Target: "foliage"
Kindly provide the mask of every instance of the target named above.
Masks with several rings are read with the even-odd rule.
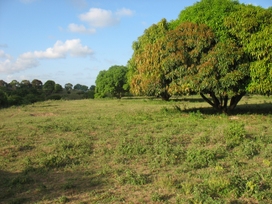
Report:
[[[42,88],[43,84],[40,80],[36,79],[34,79],[31,83],[33,88],[40,89]]]
[[[186,22],[190,22],[198,24],[204,24],[211,28],[215,35],[215,40],[216,42],[220,41],[224,41],[229,38],[228,33],[228,28],[224,24],[225,18],[229,16],[232,12],[236,11],[239,4],[238,0],[202,0],[197,2],[193,5],[188,7],[181,11],[177,19],[170,22],[171,29],[174,29],[182,23]]]
[[[76,84],[74,87],[75,90],[79,90],[85,92],[89,89],[88,88],[86,85]]]
[[[59,84],[55,84],[54,92],[57,93],[63,92],[62,91],[63,89],[61,85]]]
[[[55,82],[52,80],[48,80],[44,83],[43,88],[44,93],[45,91],[46,96],[47,96],[53,93],[55,89]]]
[[[73,88],[73,85],[70,83],[66,83],[65,86],[65,90],[66,88],[67,93],[70,93]]]
[[[128,93],[127,80],[127,68],[128,67],[115,65],[110,67],[106,72],[106,70],[100,71],[96,79],[95,84],[96,82],[95,93],[95,98],[114,97],[120,98],[125,95],[124,94]]]
[[[160,40],[164,37],[168,30],[168,24],[165,18],[161,20],[161,21],[145,30],[143,35],[139,37],[137,41],[133,42],[133,48],[134,52],[132,57],[128,63],[129,71],[129,75],[130,91],[134,94],[138,95],[161,96],[163,100],[167,100],[171,97],[167,89],[167,83],[168,83],[163,74],[161,60],[164,57],[160,51],[162,41]]]
[[[238,10],[232,13],[225,19],[225,23],[231,34],[237,41],[250,56],[250,70],[251,82],[248,87],[248,90],[253,93],[256,93],[270,95],[272,92],[272,42],[271,38],[272,32],[272,12],[271,10],[251,5],[240,5]]]
[[[8,99],[5,92],[0,89],[0,107],[4,107],[7,106],[8,102]]]

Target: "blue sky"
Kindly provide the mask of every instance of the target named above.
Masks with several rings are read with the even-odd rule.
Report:
[[[186,7],[194,4],[196,0],[80,0],[0,0],[0,78],[8,83],[14,79],[20,82],[25,79],[29,80],[38,79],[44,83],[48,80],[53,80],[63,86],[67,83],[87,85],[88,86],[95,85],[95,80],[100,70],[107,70],[110,66],[117,65],[126,65],[132,54],[132,44],[138,37],[142,35],[145,29],[164,18],[169,21],[177,18],[178,14]],[[241,0],[240,3],[249,3],[266,7],[272,6],[271,0]]]

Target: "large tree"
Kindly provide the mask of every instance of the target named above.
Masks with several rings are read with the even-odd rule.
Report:
[[[106,71],[107,70],[100,71],[96,79],[95,84],[96,82],[95,93],[95,98],[114,97],[120,98],[125,95],[124,94],[128,92],[127,79],[127,75],[128,69],[126,68],[128,67],[115,65],[116,66],[112,66]]]
[[[235,0],[202,0],[180,12],[178,19],[171,22],[169,27],[174,28],[183,22],[191,22],[208,25],[216,35],[216,41],[223,42],[229,40],[235,41],[237,45],[243,48],[243,49],[248,56],[248,62],[250,62],[250,76],[251,80],[246,90],[251,93],[256,93],[270,95],[272,92],[272,34],[272,7],[266,9],[258,6],[241,4]]]
[[[200,25],[192,23],[183,23],[172,31],[169,32],[166,37],[166,46],[165,51],[169,57],[166,58],[164,63],[165,69],[172,70],[168,75],[173,79],[169,86],[170,93],[175,94],[183,94],[193,92],[200,93],[203,99],[216,109],[220,111],[227,112],[235,108],[237,104],[246,92],[246,87],[249,81],[249,72],[248,68],[247,57],[241,48],[233,41],[217,42],[215,40],[215,36],[210,28],[205,25]]]
[[[155,90],[167,92],[169,96],[171,95],[184,94],[194,92],[199,92],[203,99],[215,108],[221,111],[226,112],[235,108],[237,104],[245,93],[245,89],[249,81],[249,72],[248,68],[247,57],[243,51],[234,41],[228,40],[221,42],[216,42],[216,36],[210,28],[203,24],[199,25],[194,23],[182,23],[178,27],[173,30],[167,32],[164,38],[162,38],[155,43],[147,45],[145,50],[135,56],[135,61],[137,65],[137,70],[131,80],[134,85],[134,90],[146,94],[151,90]]]

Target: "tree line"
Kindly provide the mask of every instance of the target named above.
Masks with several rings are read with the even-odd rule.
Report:
[[[70,100],[75,99],[94,98],[95,87],[93,84],[89,89],[86,85],[76,84],[74,87],[71,83],[67,83],[64,87],[52,80],[48,80],[43,84],[39,79],[35,79],[30,82],[29,80],[23,80],[20,82],[14,80],[9,83],[5,82],[4,80],[0,80],[0,107],[7,107],[15,105],[19,105],[28,104],[40,101],[51,100],[58,100],[63,99]]]

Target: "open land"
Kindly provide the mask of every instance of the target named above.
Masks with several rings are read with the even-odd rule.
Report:
[[[272,98],[261,96],[248,96],[244,97],[234,113],[230,115],[218,114],[199,98],[194,96],[189,96],[166,102],[156,99],[140,99],[100,100],[55,101],[40,102],[24,106],[12,107],[0,110],[0,203],[159,203],[272,203]]]

